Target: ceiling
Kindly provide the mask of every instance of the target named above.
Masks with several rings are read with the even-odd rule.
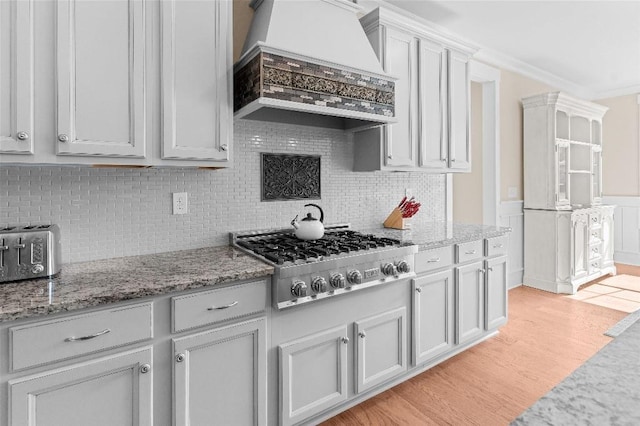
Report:
[[[575,95],[589,99],[598,99],[640,93],[640,0],[617,1],[611,0],[589,1],[524,1],[510,0],[498,1],[386,0],[391,4],[414,14],[479,47],[476,58],[502,68],[515,71]]]

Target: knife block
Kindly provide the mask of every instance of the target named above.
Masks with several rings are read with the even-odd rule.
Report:
[[[386,219],[383,224],[384,228],[389,228],[403,230],[410,229],[410,219],[402,217],[402,212],[398,208],[394,208],[394,209],[391,213]]]

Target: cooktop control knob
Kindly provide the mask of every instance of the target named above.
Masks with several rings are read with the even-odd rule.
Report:
[[[394,275],[397,273],[395,264],[390,263],[386,263],[382,265],[381,270],[384,275],[389,276]]]
[[[347,273],[347,279],[349,283],[354,284],[361,284],[362,282],[362,274],[357,270],[352,270]]]
[[[332,274],[330,277],[330,283],[333,288],[344,288],[346,284],[346,280],[344,275],[340,273],[335,273],[337,274]]]
[[[42,264],[37,264],[33,266],[31,271],[33,274],[37,274],[43,272],[45,268],[44,267]]]
[[[294,296],[299,297],[303,297],[307,296],[307,286],[305,282],[300,280],[298,280],[293,282],[293,284],[291,288],[291,292]]]
[[[312,279],[312,281],[311,286],[314,292],[319,293],[326,292],[327,290],[327,282],[324,277],[318,276]]]
[[[404,260],[395,263],[396,268],[399,273],[407,273],[411,272],[411,268],[408,262]]]

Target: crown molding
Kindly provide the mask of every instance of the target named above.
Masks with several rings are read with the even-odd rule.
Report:
[[[611,89],[599,91],[595,92],[595,97],[592,99],[601,99],[612,98],[636,94],[640,93],[640,84],[636,85],[628,86],[615,89]]]
[[[554,88],[580,98],[589,99],[594,99],[594,93],[591,89],[562,78],[554,74],[531,65],[505,54],[485,48],[481,48],[474,56],[474,59],[514,72],[549,85]]]

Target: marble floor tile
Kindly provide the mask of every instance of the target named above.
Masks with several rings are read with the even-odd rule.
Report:
[[[599,296],[582,300],[583,302],[601,306],[621,311],[630,313],[640,308],[640,302],[637,302],[619,298],[608,295],[601,295]]]

